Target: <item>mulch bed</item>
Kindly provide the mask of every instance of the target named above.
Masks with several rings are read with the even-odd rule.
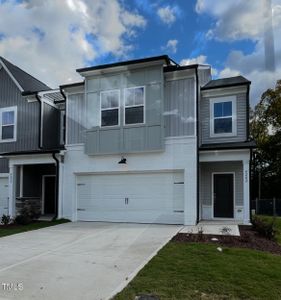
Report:
[[[203,235],[193,234],[179,233],[171,240],[175,242],[192,243],[196,242],[217,244],[219,246],[231,247],[240,248],[247,248],[252,249],[269,252],[275,254],[281,255],[281,246],[276,242],[272,240],[267,239],[259,234],[250,226],[245,226],[241,225],[243,226],[239,226],[240,236],[232,236],[228,235],[224,236],[218,235]],[[219,241],[212,241],[212,238],[217,238]]]

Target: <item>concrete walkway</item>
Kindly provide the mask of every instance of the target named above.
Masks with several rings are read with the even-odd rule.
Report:
[[[180,233],[192,233],[197,234],[199,230],[200,232],[202,229],[203,233],[203,234],[216,235],[225,235],[240,236],[240,233],[238,225],[233,222],[219,221],[202,221],[195,226],[185,226],[181,229]]]
[[[62,299],[86,299],[108,299],[123,288],[150,259],[180,230],[183,226],[165,225],[130,224],[79,222],[65,224],[6,237],[0,239],[0,299],[34,299],[38,300],[45,299],[53,300]]]

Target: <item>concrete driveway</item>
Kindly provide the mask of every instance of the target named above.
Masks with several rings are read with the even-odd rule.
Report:
[[[76,223],[69,223],[2,238],[0,238],[0,299],[76,299],[108,299],[123,288],[136,274],[156,253],[162,247],[178,232],[181,226],[169,225],[126,224],[91,222],[80,222]]]

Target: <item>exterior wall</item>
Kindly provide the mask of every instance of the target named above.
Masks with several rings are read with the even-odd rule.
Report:
[[[164,112],[165,136],[169,137],[178,136],[193,136],[195,133],[195,92],[195,78],[188,78],[168,81],[167,80],[165,84],[164,95]]]
[[[229,161],[227,162],[206,162],[200,163],[200,193],[201,215],[202,219],[211,219],[212,217],[213,204],[212,195],[212,173],[217,172],[234,172],[235,182],[234,188],[235,192],[234,202],[235,204],[234,218],[238,220],[243,220],[243,207],[244,203],[243,198],[243,165],[242,161]]]
[[[215,96],[207,97],[205,96],[201,97],[200,106],[200,123],[201,131],[200,129],[201,137],[201,144],[216,143],[224,143],[231,142],[246,141],[247,137],[247,124],[246,126],[247,118],[247,97],[246,93],[232,94],[232,95],[236,96],[237,122],[237,135],[233,136],[225,137],[210,137],[210,98],[215,98],[219,96]],[[231,96],[228,93],[227,96]]]
[[[122,73],[100,76],[86,78],[85,93],[69,94],[67,102],[67,144],[74,144],[85,143],[85,152],[90,155],[101,154],[126,153],[148,151],[163,150],[163,120],[162,116],[163,108],[163,78],[162,67],[156,67],[154,66]],[[145,124],[128,125],[124,125],[124,88],[136,86],[145,86]],[[119,112],[120,126],[106,127],[100,128],[100,92],[113,89],[120,89],[120,108]]]
[[[202,67],[200,68],[199,66],[198,70],[198,74],[199,86],[203,86],[209,82],[211,79],[212,81],[211,71],[211,67]]]
[[[42,110],[42,129],[41,144],[44,149],[55,149],[59,147],[60,145],[60,137],[61,115],[60,110],[59,110],[53,106],[52,106],[47,103],[42,102],[43,109]]]
[[[59,217],[64,217],[72,220],[76,220],[77,207],[76,204],[76,174],[116,174],[121,173],[126,174],[130,172],[169,171],[184,171],[185,190],[184,193],[184,212],[182,218],[182,223],[193,225],[196,223],[196,180],[197,176],[196,159],[197,152],[196,147],[196,137],[188,137],[190,138],[166,139],[165,144],[165,151],[158,153],[126,154],[127,164],[123,165],[117,164],[120,159],[120,155],[97,156],[88,156],[83,153],[83,145],[71,146],[66,146],[67,150],[65,154],[63,166],[60,171],[60,200]]]
[[[21,93],[15,84],[3,68],[0,71],[0,108],[13,106],[17,106],[17,138],[16,142],[8,142],[0,143],[0,153],[30,150],[38,150],[39,128],[40,104],[37,102],[28,103],[21,95]]]
[[[4,158],[1,158],[0,161],[0,173],[8,173],[9,171],[9,166],[8,159]]]

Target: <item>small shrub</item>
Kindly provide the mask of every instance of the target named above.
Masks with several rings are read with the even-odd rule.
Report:
[[[272,220],[267,221],[261,217],[256,215],[252,218],[252,220],[253,228],[261,235],[270,240],[274,239],[276,234],[275,225],[275,220],[273,217]]]
[[[8,215],[3,214],[2,218],[1,219],[1,224],[6,225],[8,225],[11,221],[11,217]]]
[[[15,222],[20,225],[26,225],[31,223],[32,222],[32,218],[33,218],[31,210],[28,208],[30,207],[24,206],[21,210],[19,215],[15,218]]]
[[[15,219],[15,223],[19,225],[27,225],[31,223],[32,221],[32,219],[27,215],[18,215]]]

